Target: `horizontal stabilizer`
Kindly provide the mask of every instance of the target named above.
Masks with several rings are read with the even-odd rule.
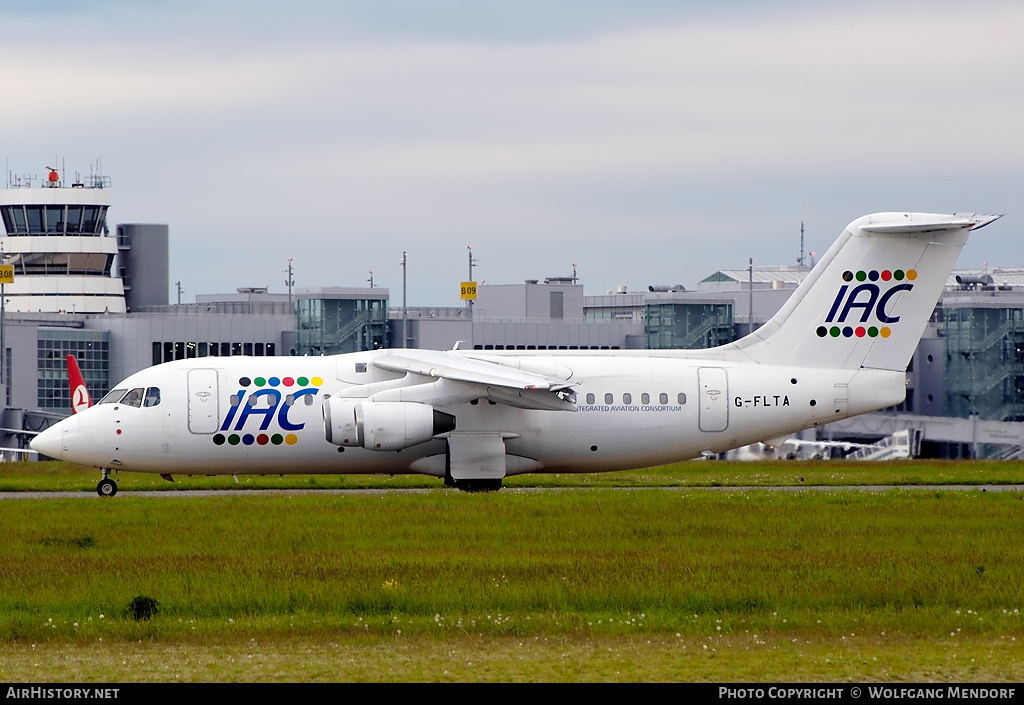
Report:
[[[941,216],[937,218],[930,218],[926,215],[917,219],[912,218],[917,214],[905,214],[906,221],[890,221],[862,224],[859,229],[864,232],[882,234],[902,234],[923,233],[947,231],[960,229],[977,230],[999,219],[1002,215],[976,216],[972,215],[960,217],[958,213],[951,216]]]

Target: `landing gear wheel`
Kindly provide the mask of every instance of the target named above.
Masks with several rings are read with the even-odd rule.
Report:
[[[487,492],[500,490],[502,485],[502,479],[465,479],[456,481],[456,488],[466,492]]]
[[[103,478],[98,484],[96,488],[97,492],[100,497],[112,497],[116,495],[117,491],[117,486],[115,482],[108,478]]]

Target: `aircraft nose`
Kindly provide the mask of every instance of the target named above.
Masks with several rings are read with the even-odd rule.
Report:
[[[30,441],[30,447],[41,454],[56,459],[61,459],[64,449],[64,433],[77,427],[77,419],[71,417],[46,429]]]

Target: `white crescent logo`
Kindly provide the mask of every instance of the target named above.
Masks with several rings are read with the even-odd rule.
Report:
[[[90,407],[87,389],[84,385],[79,385],[74,389],[72,396],[72,404],[74,412],[78,413]]]

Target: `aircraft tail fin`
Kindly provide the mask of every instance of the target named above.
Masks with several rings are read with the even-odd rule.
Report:
[[[841,369],[870,368],[897,371],[905,371],[969,233],[996,220],[999,216],[925,214],[917,213],[881,213],[863,217],[850,224],[775,316],[761,328],[742,339],[720,348],[728,357],[731,352],[765,363]]]
[[[67,361],[72,402],[72,413],[77,413],[91,406],[92,402],[76,359],[74,355],[67,355]]]

